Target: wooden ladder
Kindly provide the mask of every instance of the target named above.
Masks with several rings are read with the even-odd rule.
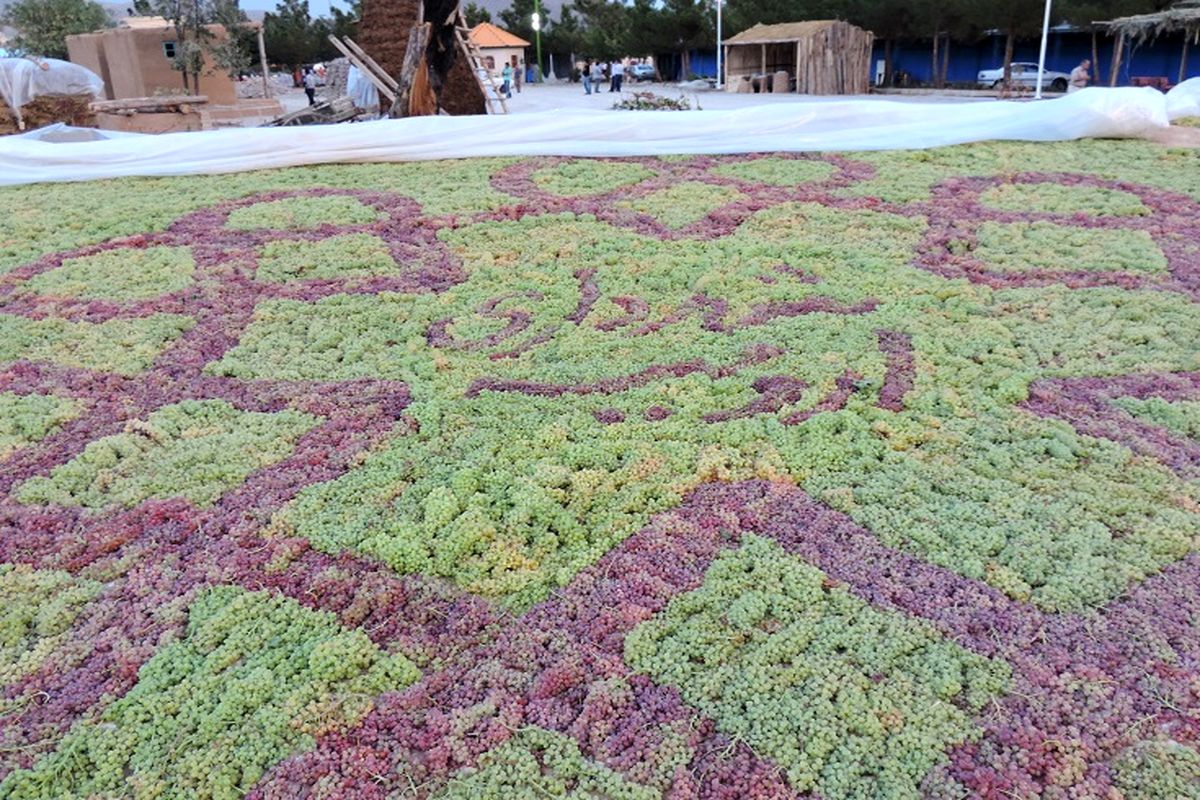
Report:
[[[479,47],[469,39],[470,29],[467,24],[460,3],[446,23],[453,25],[457,42],[484,96],[488,113],[495,114],[499,113],[508,114],[505,98],[501,91],[501,85],[487,67]]]

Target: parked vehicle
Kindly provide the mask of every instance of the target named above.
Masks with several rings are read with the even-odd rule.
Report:
[[[1011,82],[1013,86],[1018,86],[1032,88],[1036,87],[1038,72],[1038,63],[1014,62],[1011,66]],[[1070,77],[1068,73],[1048,70],[1043,70],[1042,85],[1045,90],[1056,92],[1065,92],[1067,88]],[[980,71],[977,77],[977,83],[980,88],[1001,88],[1004,76],[1003,66],[999,68]]]
[[[654,81],[656,78],[656,72],[654,66],[650,64],[634,64],[629,71],[629,75],[632,80],[637,82]]]

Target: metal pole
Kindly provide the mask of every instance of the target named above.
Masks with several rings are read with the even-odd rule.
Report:
[[[1046,0],[1038,66],[1038,73],[1036,81],[1035,99],[1042,99],[1042,91],[1049,29],[1050,27],[1052,0]]]
[[[540,41],[540,29],[541,25],[540,4],[540,0],[535,0],[534,23],[537,71],[536,78],[540,83],[543,79],[543,74]]]
[[[721,89],[723,85],[722,58],[722,0],[716,0],[717,7],[716,24],[717,48],[717,65],[716,88]],[[687,76],[682,76],[685,80]]]

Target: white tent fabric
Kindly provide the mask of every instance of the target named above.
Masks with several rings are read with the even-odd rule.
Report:
[[[353,100],[356,107],[364,110],[381,108],[377,87],[356,67],[352,65],[348,68],[346,93]]]
[[[1171,89],[1166,95],[1168,116],[1173,120],[1188,117],[1200,117],[1200,76],[1184,81]]]
[[[597,157],[849,150],[915,149],[988,140],[1060,141],[1088,137],[1140,137],[1169,124],[1167,96],[1151,88],[1089,88],[1059,99],[1041,102],[917,103],[854,99],[835,99],[749,107],[740,110],[677,112],[557,111],[513,116],[428,117],[331,126],[235,129],[77,142],[46,142],[24,137],[0,138],[0,185],[123,177],[222,173],[323,163],[391,162],[472,157],[546,155]],[[1172,108],[1188,108],[1200,98],[1200,87],[1181,85],[1182,92],[1172,98]]]
[[[10,107],[19,118],[19,109],[38,96],[90,94],[96,96],[103,95],[104,82],[93,72],[79,65],[56,59],[0,58],[0,101]]]

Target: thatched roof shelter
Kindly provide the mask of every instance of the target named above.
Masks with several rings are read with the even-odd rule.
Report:
[[[870,57],[874,34],[840,20],[819,20],[766,25],[758,24],[724,41],[726,80],[732,90],[749,80],[762,80],[764,89],[769,77],[777,83],[786,78],[798,94],[856,94],[869,92]],[[775,91],[787,91],[791,86],[776,85]]]
[[[1190,43],[1200,43],[1200,0],[1186,0],[1170,8],[1159,12],[1129,16],[1106,21],[1093,23],[1095,27],[1106,30],[1115,37],[1113,65],[1109,85],[1115,85],[1126,41],[1139,44],[1165,34],[1181,32],[1184,36],[1178,81],[1182,82],[1187,73],[1188,53]]]

